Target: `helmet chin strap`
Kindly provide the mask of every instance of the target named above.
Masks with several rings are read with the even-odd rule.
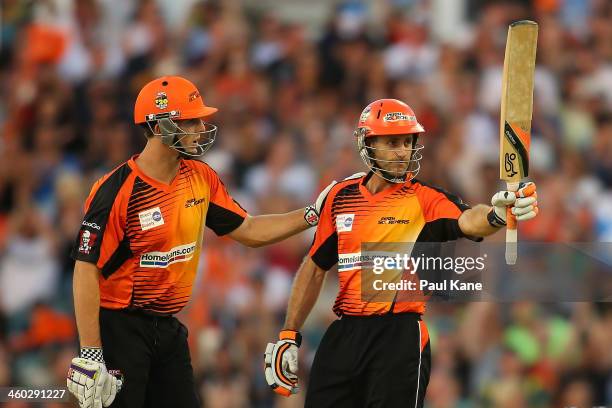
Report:
[[[374,161],[374,165],[375,163],[376,167],[374,167],[373,172],[380,176],[385,180],[394,183],[402,183],[406,182],[407,174],[408,174],[408,170],[405,171],[403,175],[399,176],[394,175],[389,172],[385,170],[381,167]]]

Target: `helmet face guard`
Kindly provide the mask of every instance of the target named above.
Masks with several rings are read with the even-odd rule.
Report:
[[[368,168],[387,181],[393,183],[403,183],[411,180],[416,177],[420,169],[420,161],[422,158],[421,150],[425,147],[421,144],[416,143],[416,139],[420,133],[412,133],[414,138],[412,147],[409,151],[409,160],[386,160],[375,157],[375,151],[388,152],[393,152],[400,151],[400,149],[392,149],[376,148],[368,145],[366,141],[367,137],[384,136],[394,136],[392,135],[375,135],[369,134],[369,129],[365,128],[359,128],[354,132],[357,140],[358,149],[360,156]],[[381,167],[379,163],[384,163],[405,165],[406,167],[402,174],[396,174]]]
[[[166,117],[146,122],[153,135],[161,137],[162,143],[175,150],[182,156],[193,157],[200,157],[208,151],[214,142],[217,134],[217,126],[200,120],[204,130],[195,132],[189,132],[181,128],[177,122],[170,117]],[[196,143],[191,146],[184,146],[181,142],[185,137],[194,135],[198,136]],[[155,132],[155,124],[159,125],[160,133]],[[196,152],[193,153],[188,150],[195,148]]]

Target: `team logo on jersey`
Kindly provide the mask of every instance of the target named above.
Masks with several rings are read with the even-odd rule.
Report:
[[[416,117],[412,115],[407,115],[401,112],[388,112],[382,119],[386,122],[390,122],[403,121],[401,120],[408,121],[416,121]]]
[[[405,224],[409,224],[410,221],[407,219],[396,219],[395,217],[391,216],[387,216],[385,217],[381,217],[378,222],[378,224],[384,225]]]
[[[160,109],[166,109],[168,105],[168,98],[166,93],[164,92],[158,92],[155,99],[155,106]]]
[[[355,216],[355,214],[339,214],[336,219],[336,229],[338,233],[343,232],[348,232],[352,231],[353,224]]]
[[[86,230],[81,230],[79,238],[79,243],[78,252],[85,254],[90,254],[91,250],[92,250],[97,238],[97,234],[85,229]]]
[[[205,198],[196,199],[194,198],[190,198],[192,199],[187,200],[185,204],[185,208],[188,208],[196,206],[200,204],[205,201]]]
[[[139,213],[139,217],[141,228],[144,231],[164,224],[164,221],[160,207],[155,207]]]
[[[175,263],[182,262],[186,262],[192,259],[196,248],[196,241],[188,244],[178,246],[173,248],[168,251],[158,251],[145,253],[140,256],[140,267],[151,268],[163,268]]]

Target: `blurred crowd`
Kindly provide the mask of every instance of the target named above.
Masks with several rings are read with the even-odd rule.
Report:
[[[511,21],[530,17],[540,24],[529,176],[538,184],[540,215],[521,227],[521,239],[542,242],[612,242],[612,4],[606,0],[481,1],[409,0],[308,2],[326,11],[325,21],[310,21],[310,14],[286,16],[255,1],[191,0],[2,0],[1,12],[0,91],[0,386],[63,384],[67,367],[78,348],[71,301],[72,261],[68,255],[81,221],[83,201],[94,181],[144,147],[145,138],[132,121],[132,107],[139,88],[155,77],[172,74],[184,75],[198,85],[206,103],[220,110],[211,120],[221,128],[214,146],[204,158],[219,174],[236,200],[252,214],[285,212],[309,204],[325,184],[363,170],[352,133],[362,108],[372,100],[389,96],[409,103],[426,129],[424,157],[419,178],[460,195],[468,204],[487,202],[498,187],[498,119],[506,28]],[[432,335],[433,369],[427,397],[427,408],[501,407],[546,407],[612,405],[612,308],[609,303],[547,303],[521,302],[513,303],[431,304],[425,317]],[[208,232],[193,300],[180,317],[189,326],[193,363],[204,407],[296,407],[302,404],[303,392],[287,400],[276,399],[264,381],[261,361],[266,342],[274,339],[283,319],[292,278],[312,239],[312,231],[269,247],[252,251]],[[308,369],[321,336],[334,317],[330,309],[337,285],[331,270],[322,295],[304,329],[305,342],[301,350],[302,389],[307,388]],[[305,2],[290,0],[282,5],[303,11]],[[24,407],[28,404],[13,402],[6,407]],[[502,233],[487,241],[503,241]],[[46,402],[45,407],[66,406]]]

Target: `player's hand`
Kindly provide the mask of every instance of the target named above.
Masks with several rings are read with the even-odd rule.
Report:
[[[497,227],[502,227],[506,225],[507,219],[507,207],[510,207],[511,216],[515,217],[517,221],[525,221],[534,218],[538,213],[536,185],[532,182],[520,182],[518,191],[514,192],[508,191],[499,191],[493,196],[491,202],[493,208],[488,215],[488,220],[491,225]]]
[[[315,226],[319,223],[319,218],[323,204],[329,192],[338,181],[334,180],[320,192],[314,204],[310,205],[305,208],[304,214],[304,218],[307,223],[311,226]],[[343,181],[362,177],[367,174],[363,172],[358,172],[344,179]]]
[[[298,349],[301,343],[301,334],[293,330],[284,330],[280,332],[278,343],[268,343],[266,349],[264,356],[265,369],[265,377],[268,384],[273,390],[276,393],[286,397],[299,392],[297,372],[298,370]]]
[[[112,404],[116,395],[120,390],[123,381],[108,373],[102,357],[101,349],[82,348],[81,351],[81,357],[73,358],[67,377],[67,389],[78,399],[80,408],[98,408],[107,407]]]

